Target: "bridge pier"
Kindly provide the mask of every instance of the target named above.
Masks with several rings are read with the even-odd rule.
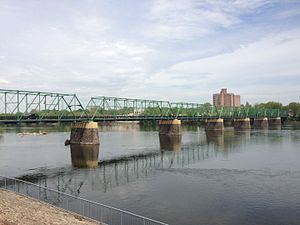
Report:
[[[255,118],[254,120],[254,124],[253,124],[255,128],[261,128],[265,129],[268,128],[269,123],[268,122],[268,118],[266,117],[262,117],[264,118]]]
[[[234,128],[237,129],[250,129],[251,127],[250,122],[250,118],[243,118],[241,119],[234,119],[233,124]]]
[[[220,118],[218,119],[208,119],[206,123],[205,129],[208,130],[224,130],[224,123],[223,125],[224,120]]]
[[[94,122],[75,122],[73,123],[72,123],[71,127],[70,144],[85,144],[98,145],[100,144],[99,137],[98,127],[98,123]]]
[[[277,118],[269,118],[268,123],[269,121],[269,126],[272,127],[280,127],[281,125],[281,118],[279,117],[275,117]]]
[[[180,135],[182,134],[181,127],[181,121],[177,119],[173,119],[175,120],[160,120],[159,123],[159,135]]]

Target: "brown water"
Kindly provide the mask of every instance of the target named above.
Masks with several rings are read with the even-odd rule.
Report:
[[[152,218],[176,225],[203,224],[267,224],[273,225],[292,224],[300,224],[300,125],[293,126],[285,125],[281,129],[267,130],[235,131],[228,126],[223,133],[206,133],[202,127],[192,126],[185,126],[182,138],[173,140],[158,136],[157,128],[135,124],[122,124],[124,125],[106,126],[100,126],[100,149],[89,149],[90,154],[86,154],[84,149],[62,145],[69,136],[69,126],[29,127],[6,127],[0,129],[0,174],[19,177],[62,191],[127,210]],[[97,166],[95,162],[97,155],[101,163]],[[39,135],[40,131],[46,131],[48,135]],[[87,165],[93,168],[78,168]],[[23,135],[22,132],[36,133]]]

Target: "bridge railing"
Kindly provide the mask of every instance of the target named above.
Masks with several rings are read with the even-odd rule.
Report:
[[[68,211],[87,217],[99,222],[99,224],[118,225],[168,225],[165,223],[161,222],[142,216],[126,211],[99,203],[91,201],[78,197],[70,195],[66,193],[60,192],[50,188],[39,186],[35,184],[25,181],[13,178],[8,177],[0,176],[0,188],[6,189],[26,196],[29,196],[43,202],[45,202],[56,207],[62,208]]]

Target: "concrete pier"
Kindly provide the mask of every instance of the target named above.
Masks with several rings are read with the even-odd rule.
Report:
[[[268,118],[264,117],[265,118],[255,118],[254,120],[254,124],[253,124],[255,128],[260,128],[264,129],[268,128],[269,123],[268,122]]]
[[[99,144],[88,145],[76,144],[71,144],[70,146],[71,152],[71,156],[72,164],[74,167],[83,168],[94,168],[98,166],[99,146]]]
[[[181,127],[181,121],[177,119],[173,119],[175,120],[163,120],[159,121],[159,134],[162,135],[180,135],[182,134]]]
[[[224,123],[223,119],[208,119],[206,123],[206,125],[205,129],[208,130],[224,130],[224,126],[223,121]]]
[[[99,145],[100,143],[99,138],[98,127],[98,123],[94,122],[76,122],[71,124],[71,129],[70,144],[92,144]]]
[[[233,124],[234,128],[237,129],[250,129],[251,127],[250,122],[250,118],[243,118],[241,119],[234,119]]]
[[[269,121],[269,126],[272,127],[281,127],[281,118],[279,117],[275,117],[277,118],[269,118],[268,123]]]

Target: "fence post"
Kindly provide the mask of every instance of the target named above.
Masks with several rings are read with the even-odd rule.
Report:
[[[7,178],[4,179],[5,183],[5,189],[7,189]]]
[[[86,216],[85,215],[85,210],[84,203],[85,202],[81,201],[82,207],[82,215]]]
[[[100,207],[100,216],[99,221],[102,221],[102,207]]]
[[[38,189],[38,200],[40,200],[40,186]]]
[[[69,209],[69,198],[67,196],[67,207],[66,207],[68,211]]]

